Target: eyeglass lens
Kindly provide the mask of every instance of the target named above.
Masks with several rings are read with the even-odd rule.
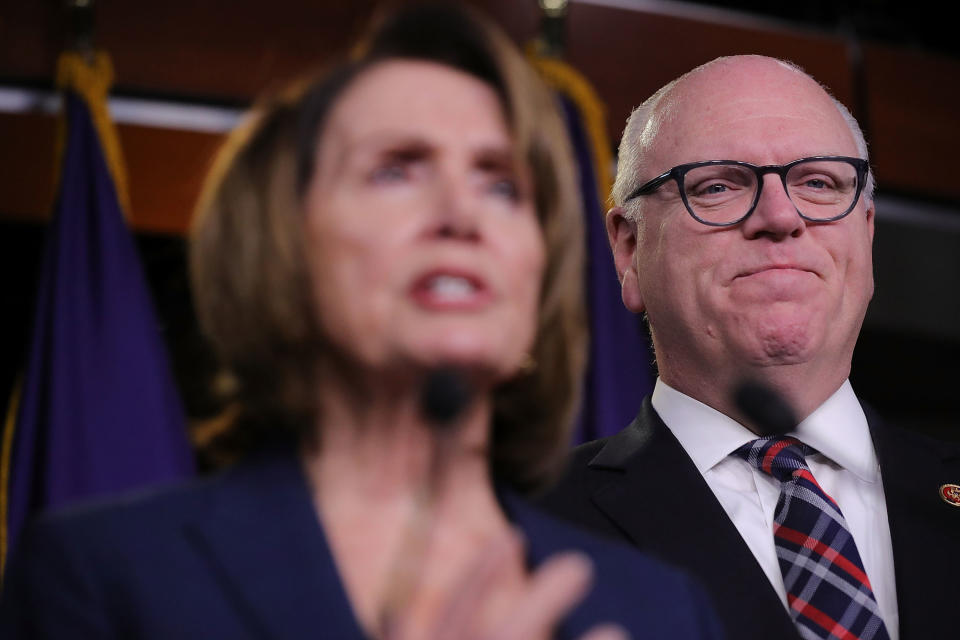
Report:
[[[683,182],[687,205],[695,216],[708,223],[718,224],[731,223],[745,217],[750,211],[758,190],[758,173],[750,167],[731,163],[707,165],[693,168],[686,172]],[[810,220],[828,220],[844,214],[852,205],[857,193],[857,170],[852,164],[842,160],[809,160],[792,165],[785,176],[786,191],[797,210]]]

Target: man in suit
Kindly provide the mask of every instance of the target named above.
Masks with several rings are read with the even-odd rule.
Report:
[[[615,436],[578,447],[566,475],[542,503],[560,515],[627,540],[689,570],[708,586],[730,638],[945,638],[960,634],[955,608],[960,600],[960,509],[953,485],[960,484],[960,451],[889,426],[860,404],[848,380],[854,348],[873,289],[872,257],[875,211],[866,142],[854,118],[813,79],[789,63],[759,56],[736,56],[708,62],[662,88],[632,113],[621,141],[619,167],[607,229],[626,307],[647,316],[660,376],[634,422]],[[797,417],[783,428],[795,441],[778,435],[758,442],[776,425],[755,416],[749,402],[737,403],[737,387],[746,380],[761,384],[785,402]]]

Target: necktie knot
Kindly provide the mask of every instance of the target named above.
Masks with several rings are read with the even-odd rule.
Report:
[[[810,472],[804,457],[814,450],[793,437],[783,436],[769,436],[754,440],[738,448],[734,454],[745,460],[753,466],[783,482],[791,480],[798,472],[803,471]]]

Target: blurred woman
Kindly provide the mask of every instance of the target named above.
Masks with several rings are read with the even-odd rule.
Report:
[[[581,215],[570,151],[551,97],[504,36],[480,17],[452,9],[425,8],[401,12],[382,23],[353,60],[255,110],[245,126],[232,137],[210,178],[193,231],[191,258],[199,318],[223,362],[231,402],[226,428],[209,439],[211,451],[239,460],[224,472],[185,487],[48,519],[27,536],[5,593],[2,616],[13,637],[234,638],[254,637],[527,638],[575,637],[606,621],[643,638],[714,637],[714,618],[703,596],[684,577],[634,552],[587,536],[536,511],[520,496],[547,482],[563,459],[584,360]]]

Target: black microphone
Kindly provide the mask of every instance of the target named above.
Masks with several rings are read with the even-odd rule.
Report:
[[[751,422],[754,432],[761,436],[782,435],[794,429],[798,423],[795,412],[785,398],[768,386],[754,380],[746,380],[737,387],[734,393],[734,403],[746,419]]]
[[[442,367],[433,370],[428,374],[421,391],[420,408],[423,416],[435,427],[443,429],[453,425],[472,399],[473,391],[465,375],[460,371],[452,367]]]
[[[419,574],[428,553],[437,500],[451,462],[452,451],[456,444],[456,432],[453,428],[473,397],[473,388],[462,371],[450,366],[435,368],[427,374],[420,392],[420,412],[432,429],[432,452],[428,474],[416,500],[386,579],[386,585],[378,619],[380,635],[387,638],[395,635],[395,626],[414,593]]]

